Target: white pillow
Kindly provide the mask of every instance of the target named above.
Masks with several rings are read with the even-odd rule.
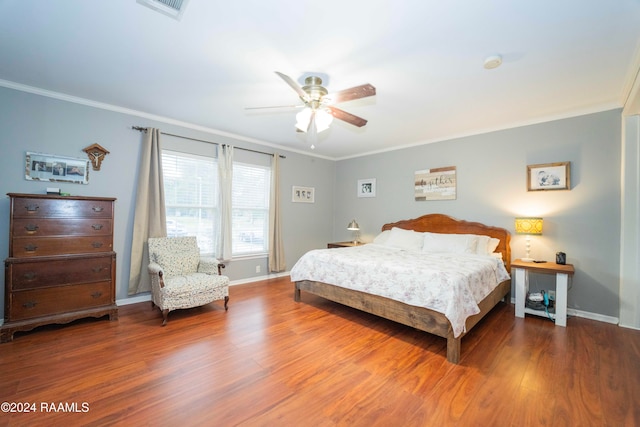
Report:
[[[402,249],[420,251],[423,244],[423,234],[415,231],[402,229],[401,228],[393,227],[390,231],[388,239],[386,241],[385,245]]]
[[[477,250],[478,240],[477,236],[465,234],[446,234],[425,232],[422,250],[425,252],[441,252],[465,254],[476,254]]]
[[[478,241],[476,249],[476,253],[480,255],[488,255],[493,254],[499,243],[499,239],[493,238],[489,236],[483,235],[469,235],[474,236],[478,238]]]
[[[500,242],[500,240],[496,238],[491,238],[490,236],[489,241],[489,242],[487,246],[487,253],[491,254],[494,253]]]
[[[383,245],[385,245],[388,239],[391,232],[391,230],[384,230],[373,239],[373,243]]]

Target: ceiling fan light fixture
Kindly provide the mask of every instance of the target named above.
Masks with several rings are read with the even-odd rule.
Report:
[[[307,132],[310,123],[312,111],[310,108],[305,108],[296,114],[296,123],[295,127],[302,132]]]
[[[316,131],[321,132],[328,129],[333,120],[333,116],[325,109],[314,110],[307,107],[296,114],[296,128],[303,132],[307,132],[312,124],[312,120],[315,123]]]
[[[309,76],[305,78],[305,85],[301,87],[295,80],[283,73],[274,71],[280,78],[295,91],[305,108],[297,114],[295,128],[300,132],[307,133],[307,139],[311,144],[311,149],[315,148],[318,133],[328,130],[334,118],[350,124],[357,127],[361,127],[367,124],[367,120],[335,107],[334,104],[355,100],[376,95],[376,88],[368,83],[328,94],[327,90],[322,84],[322,78],[315,76]]]
[[[316,110],[315,117],[315,121],[318,133],[328,129],[331,124],[333,120],[333,116],[325,109]]]

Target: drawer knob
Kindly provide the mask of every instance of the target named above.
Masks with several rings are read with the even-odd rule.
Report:
[[[29,301],[24,303],[21,305],[25,308],[32,308],[36,306],[37,302],[35,301]]]
[[[31,281],[37,277],[37,273],[32,271],[28,271],[30,272],[27,272],[23,275],[24,279]]]
[[[37,250],[37,246],[33,244],[29,244],[24,247],[25,251],[30,252],[35,252]]]
[[[28,212],[35,212],[39,209],[39,205],[35,204],[28,204],[30,205],[26,205],[25,208]]]
[[[103,207],[99,206],[95,206],[92,208],[94,212],[101,212],[105,209]]]
[[[103,243],[101,242],[93,242],[92,245],[94,248],[99,248],[103,246]]]
[[[102,292],[98,291],[97,291],[93,293],[92,292],[91,296],[96,299],[101,297],[102,296]]]
[[[27,224],[25,227],[25,229],[29,232],[35,232],[39,227],[35,224]]]
[[[103,228],[103,224],[93,224],[92,227],[93,229],[97,231],[97,230],[101,230]]]
[[[105,269],[101,266],[95,266],[97,267],[93,267],[92,270],[94,273],[98,273],[104,270]]]

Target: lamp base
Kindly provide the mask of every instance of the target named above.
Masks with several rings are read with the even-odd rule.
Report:
[[[521,258],[521,261],[526,262],[534,262],[534,259],[532,258],[527,257],[525,258]]]

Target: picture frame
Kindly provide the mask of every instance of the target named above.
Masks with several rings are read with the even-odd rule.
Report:
[[[315,189],[316,188],[312,187],[292,186],[292,202],[297,203],[315,203]]]
[[[89,178],[89,159],[76,158],[36,152],[26,152],[25,159],[25,179],[34,181],[57,182],[62,182],[80,184],[88,184]]]
[[[376,178],[369,178],[367,179],[359,179],[357,182],[357,196],[365,198],[368,197],[376,197]]]
[[[527,166],[527,191],[569,190],[570,190],[570,162],[555,162],[557,163],[535,164]]]
[[[455,200],[457,196],[457,171],[454,165],[449,167],[444,167],[415,171],[414,186],[414,197],[415,201],[450,200]]]

